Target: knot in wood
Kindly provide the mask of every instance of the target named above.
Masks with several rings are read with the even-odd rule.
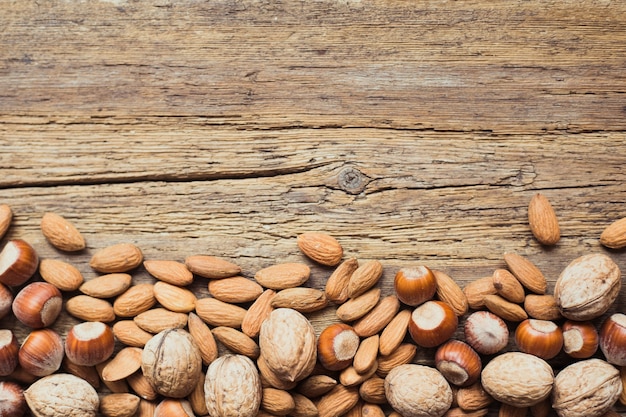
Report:
[[[367,183],[366,176],[357,169],[353,167],[346,167],[339,173],[338,178],[338,184],[339,188],[348,193],[353,194],[358,194],[363,191]]]

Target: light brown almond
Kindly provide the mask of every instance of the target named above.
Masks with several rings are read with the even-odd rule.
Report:
[[[60,250],[69,252],[80,251],[86,247],[86,243],[84,238],[75,226],[69,221],[60,215],[53,213],[45,213],[42,218],[40,225],[43,234],[50,244]]]
[[[528,208],[528,220],[531,231],[535,238],[543,245],[555,245],[560,239],[560,229],[558,219],[553,207],[547,197],[541,193],[537,193],[530,200]]]
[[[268,366],[266,361],[262,354],[261,354],[256,362],[260,375],[263,388],[264,387],[272,387],[278,389],[286,390],[290,390],[294,388],[298,383],[294,381],[289,381],[282,379]]]
[[[136,417],[154,417],[157,406],[157,403],[153,401],[149,401],[147,400],[141,399],[139,406],[139,407],[135,416]]]
[[[375,286],[382,276],[383,272],[383,265],[377,260],[371,260],[361,264],[352,274],[348,286],[348,297],[353,298],[358,297]]]
[[[376,376],[374,376],[363,382],[359,388],[359,392],[360,396],[364,401],[368,403],[379,404],[384,404],[387,402],[384,387],[384,379]]]
[[[281,263],[264,268],[256,272],[255,279],[263,287],[275,290],[280,290],[299,286],[305,283],[310,278],[310,269],[306,264],[298,263]]]
[[[148,380],[140,369],[136,371],[127,377],[127,381],[132,390],[143,399],[151,401],[157,399],[158,393]]]
[[[380,299],[381,292],[380,288],[372,288],[372,289],[361,295],[352,299],[350,299],[338,307],[336,311],[336,314],[339,319],[344,322],[352,322],[364,316],[376,306]]]
[[[378,356],[380,339],[379,335],[375,334],[362,340],[353,359],[353,366],[357,373],[364,374],[374,367]]]
[[[359,400],[355,406],[354,406],[343,415],[343,417],[362,417],[363,415],[363,402],[360,398]]]
[[[525,320],[528,316],[524,309],[519,305],[511,302],[498,295],[488,295],[484,298],[487,309],[501,318],[513,322],[519,322]]]
[[[339,379],[341,384],[346,387],[356,387],[374,375],[377,369],[378,364],[377,361],[374,361],[371,367],[367,369],[362,373],[357,372],[354,366],[350,366],[340,371]]]
[[[291,417],[318,417],[318,411],[316,406],[313,401],[301,394],[291,392],[291,395],[294,401],[295,406],[293,410],[290,414]]]
[[[261,408],[269,413],[279,416],[283,416],[291,413],[295,408],[295,401],[288,391],[269,387],[263,389],[261,403]]]
[[[272,298],[271,304],[273,308],[290,308],[303,313],[308,313],[321,310],[328,305],[328,299],[327,299],[324,291],[312,288],[302,287],[282,289]]]
[[[95,367],[99,375],[100,379],[111,393],[127,393],[131,391],[127,383],[125,378],[117,380],[112,381],[108,381],[104,379],[102,375],[104,368],[113,360],[111,358],[99,364],[95,365]]]
[[[89,280],[85,282],[79,287],[79,291],[87,295],[98,298],[111,298],[119,295],[125,292],[131,286],[132,280],[131,275],[124,273],[115,273],[113,274],[106,274]]]
[[[185,288],[170,284],[163,281],[157,281],[153,287],[154,295],[157,301],[165,308],[171,311],[181,313],[187,313],[195,309],[196,297],[193,292]]]
[[[145,311],[134,317],[133,321],[143,330],[153,334],[156,334],[164,330],[178,328],[184,328],[187,324],[188,316],[184,313],[173,312],[164,308],[156,308]]]
[[[465,411],[459,407],[455,407],[448,410],[442,417],[484,417],[489,413],[489,409],[485,409],[470,411]]]
[[[182,286],[187,286],[193,282],[193,273],[189,271],[185,264],[177,261],[169,260],[145,260],[143,264],[148,273],[159,280],[173,285]]]
[[[450,306],[457,316],[463,316],[468,310],[468,301],[465,294],[459,285],[448,275],[442,271],[432,270],[436,280],[437,286],[436,294],[439,300],[444,302]]]
[[[156,299],[154,295],[154,289],[153,284],[145,283],[141,283],[130,287],[115,299],[113,306],[115,313],[118,317],[134,317],[152,308],[156,303]]]
[[[516,407],[508,404],[502,403],[499,410],[498,417],[525,417],[528,411],[528,407]]]
[[[251,338],[240,331],[230,327],[220,326],[214,328],[212,332],[215,338],[227,348],[233,352],[239,354],[249,357],[252,359],[257,359],[260,353],[259,345]]]
[[[132,320],[119,320],[112,327],[113,332],[117,340],[127,346],[144,348],[143,347],[152,337],[154,335],[142,329]]]
[[[86,321],[100,321],[105,323],[110,322],[116,319],[113,307],[108,301],[84,295],[77,295],[67,300],[65,307],[65,310],[71,315],[79,319]]]
[[[263,322],[269,315],[273,309],[271,302],[276,293],[275,290],[267,289],[260,295],[248,309],[245,314],[241,324],[241,328],[244,333],[250,337],[254,338],[258,336]]]
[[[603,246],[614,249],[620,249],[626,247],[626,217],[615,221],[605,228],[601,234],[600,238],[600,242]]]
[[[383,378],[394,368],[401,365],[409,363],[413,360],[417,351],[417,346],[412,343],[402,343],[391,355],[381,356],[378,357],[378,367],[376,373],[379,377]]]
[[[216,342],[211,331],[204,321],[194,313],[190,312],[188,315],[188,329],[190,334],[198,347],[199,348],[204,366],[208,365],[218,357],[218,350]]]
[[[263,288],[256,282],[250,279],[240,276],[220,279],[216,279],[209,281],[208,286],[209,293],[215,298],[226,303],[242,303],[251,302],[257,299],[263,292]]]
[[[327,298],[331,301],[338,304],[344,303],[348,298],[348,285],[353,272],[359,267],[358,262],[356,258],[349,258],[343,262],[335,269],[326,282],[325,290]]]
[[[480,382],[477,382],[467,387],[460,387],[456,394],[456,400],[459,407],[466,411],[474,411],[488,408],[490,404],[495,400],[485,391]]]
[[[100,378],[95,366],[90,366],[78,365],[72,362],[65,356],[62,362],[62,369],[86,381],[96,389],[100,389]]]
[[[327,393],[335,387],[338,383],[335,379],[330,376],[322,374],[310,376],[303,380],[297,387],[297,391],[308,398],[313,399],[321,396]]]
[[[126,378],[141,368],[141,358],[143,350],[141,348],[133,347],[124,347],[115,356],[104,365],[101,372],[101,378],[105,381],[118,381]]]
[[[334,266],[340,263],[343,256],[343,249],[339,242],[333,237],[325,233],[317,232],[306,232],[297,236],[297,245],[304,255],[313,260],[321,264],[328,266]]]
[[[385,414],[381,406],[377,405],[378,404],[365,403],[362,407],[361,412],[362,416],[373,417],[385,417]]]
[[[356,405],[359,400],[358,388],[353,387],[349,388],[342,385],[337,385],[329,392],[323,396],[318,403],[317,406],[319,413],[319,417],[338,417],[344,414],[349,410]]]
[[[5,204],[0,204],[0,240],[5,235],[12,221],[13,215],[12,211],[9,205]]]
[[[504,253],[504,259],[508,268],[524,287],[537,294],[545,294],[547,287],[547,282],[542,272],[528,259],[520,255],[513,253]]]
[[[554,411],[551,402],[551,398],[548,398],[530,407],[530,413],[532,417],[548,417],[553,415]],[[611,417],[609,416],[603,416],[606,417]]]
[[[480,310],[485,308],[484,297],[487,295],[498,294],[493,284],[493,277],[491,276],[484,277],[479,278],[469,283],[464,287],[463,291],[467,299],[469,308],[476,310]]]
[[[522,285],[512,273],[505,269],[495,269],[493,275],[493,284],[496,290],[497,294],[514,303],[523,303],[525,296],[525,292]]]
[[[406,309],[398,312],[388,325],[384,329],[380,335],[379,348],[380,355],[389,355],[400,345],[406,336],[409,322],[411,318],[411,311]]]
[[[212,326],[224,326],[236,328],[240,328],[246,313],[244,308],[217,300],[213,298],[207,297],[208,298],[197,299],[195,312],[203,321]]]
[[[127,272],[136,268],[143,262],[143,255],[140,249],[136,245],[129,243],[118,243],[99,250],[92,257],[89,264],[96,271],[104,273],[114,273]]]
[[[562,317],[554,296],[550,294],[539,295],[535,294],[529,294],[525,297],[524,304],[524,309],[531,318],[542,320],[553,321],[561,319]]]
[[[200,378],[197,383],[195,388],[192,392],[187,398],[194,413],[199,416],[208,416],[209,412],[206,406],[205,397],[205,392],[204,388],[205,378]]]
[[[43,280],[53,285],[62,291],[75,291],[83,284],[84,279],[80,271],[72,265],[66,262],[54,259],[41,259],[39,266],[39,272]]]
[[[375,307],[364,316],[354,323],[353,327],[355,332],[361,337],[368,337],[378,333],[384,329],[395,316],[398,312],[400,307],[400,302],[395,295],[390,295],[381,299]]]
[[[230,277],[238,275],[241,273],[241,268],[237,265],[220,257],[205,255],[194,255],[186,257],[185,264],[189,271],[199,276],[210,279],[217,279]]]
[[[101,397],[100,400],[99,410],[102,415],[106,417],[130,417],[134,416],[139,406],[140,400],[138,396],[128,393],[114,393],[112,394],[107,394]]]

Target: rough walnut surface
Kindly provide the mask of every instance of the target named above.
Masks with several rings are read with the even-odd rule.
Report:
[[[36,417],[56,417],[60,416],[73,417],[88,417],[95,416],[99,406],[99,398],[97,393],[93,387],[84,380],[73,375],[67,374],[55,374],[40,379],[31,385],[24,393],[27,402],[31,410]]]
[[[535,356],[519,352],[509,352],[497,356],[488,363],[483,370],[481,376],[484,389],[498,401],[517,407],[528,407],[538,403],[548,397],[552,389],[554,378],[553,370],[547,362]]]
[[[231,417],[253,417],[257,415],[260,406],[262,391],[260,377],[255,364],[248,358],[242,355],[227,354],[218,358],[211,363],[207,371],[204,385],[206,405],[210,416]]]
[[[389,372],[385,379],[385,393],[390,404],[394,409],[405,417],[440,417],[450,408],[453,397],[452,391],[448,383],[440,372],[433,368],[415,364],[407,364],[396,367]]]
[[[555,284],[554,294],[563,315],[571,320],[590,320],[598,317],[603,314],[612,306],[618,295],[621,287],[621,273],[617,264],[607,255],[598,253],[584,255],[575,259],[563,270]]]
[[[595,417],[603,415],[617,400],[622,390],[622,384],[618,369],[603,360],[595,358],[574,363],[563,369],[555,378],[553,394],[553,407],[560,417]]]

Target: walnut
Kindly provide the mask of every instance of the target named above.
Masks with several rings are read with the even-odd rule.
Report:
[[[391,406],[399,413],[405,417],[442,417],[452,404],[453,394],[450,385],[439,371],[428,366],[413,364],[404,364],[394,368],[386,375],[384,383],[385,394]]]
[[[257,415],[261,403],[262,389],[259,373],[255,365],[248,357],[242,355],[228,354],[215,359],[208,367],[204,386],[205,400],[209,415],[216,417],[253,417]]]
[[[573,363],[559,372],[554,381],[553,400],[553,407],[560,417],[599,417],[609,410],[619,397],[622,390],[622,383],[620,377],[619,370],[605,361],[595,358]]]
[[[99,406],[99,398],[97,392],[89,383],[82,379],[73,375],[60,373],[47,376],[36,381],[24,392],[24,396],[29,407],[35,417],[56,417],[60,416],[71,417],[95,417]]]
[[[493,397],[500,402],[517,407],[529,407],[538,403],[547,398],[550,394],[554,380],[554,375],[551,366],[544,360],[533,355],[520,352],[508,352],[494,358],[484,367],[481,377],[483,388]]]
[[[189,333],[182,329],[169,329],[161,332],[152,337],[145,345],[143,350],[141,368],[144,375],[156,392],[167,397],[178,398],[186,397],[193,391],[201,377],[202,371],[202,359],[199,349]]]

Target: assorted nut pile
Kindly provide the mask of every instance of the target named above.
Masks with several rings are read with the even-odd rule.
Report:
[[[64,261],[40,258],[30,244],[20,239],[8,240],[0,254],[0,318],[11,314],[31,332],[20,342],[10,329],[0,329],[0,415],[5,417],[34,416],[207,416],[218,417],[291,416],[295,417],[388,416],[421,417],[484,416],[496,408],[501,416],[595,417],[617,415],[612,406],[626,403],[626,314],[607,314],[621,292],[621,271],[609,256],[598,252],[574,259],[561,273],[550,295],[545,277],[528,258],[512,253],[503,254],[506,266],[461,288],[450,275],[423,265],[400,268],[394,276],[394,294],[383,296],[378,284],[383,274],[383,263],[346,258],[339,241],[324,233],[300,233],[296,242],[301,252],[314,262],[334,268],[323,289],[306,287],[311,271],[306,263],[281,263],[258,270],[251,278],[243,277],[241,267],[229,260],[207,255],[189,255],[184,261],[148,260],[134,244],[120,243],[96,251],[88,265],[102,275],[85,282],[78,268]],[[529,222],[533,235],[544,245],[554,245],[560,239],[557,217],[548,199],[538,193],[529,203]],[[65,218],[48,212],[41,220],[41,232],[54,247],[68,253],[86,248],[82,234]],[[626,220],[619,220],[606,228],[599,241],[610,249],[626,247]],[[317,333],[307,315],[335,305],[337,320]],[[80,321],[61,336],[51,328],[63,309]],[[13,217],[10,207],[0,204],[0,238],[4,235]],[[197,278],[207,280],[209,296],[199,298],[188,287]],[[155,283],[134,283],[130,272],[143,265]],[[433,366],[414,363],[419,349],[433,349]],[[571,358],[570,364],[557,371],[547,362],[563,352]]]

